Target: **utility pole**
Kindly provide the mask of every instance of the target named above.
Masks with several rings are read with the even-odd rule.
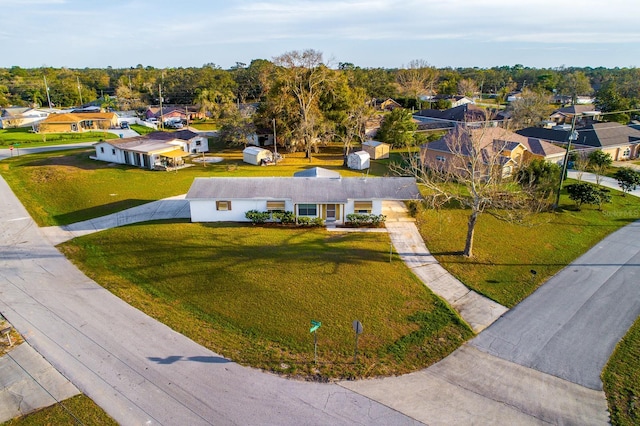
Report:
[[[77,75],[77,86],[79,94],[80,102],[81,107],[83,104],[82,96],[81,91],[81,86],[79,81],[79,77]]]
[[[49,109],[52,109],[52,106],[50,97],[49,88],[47,83],[46,76],[42,76],[44,77],[44,81],[47,97],[48,101]]]
[[[575,113],[572,120],[570,134],[568,140],[568,144],[563,163],[562,170],[557,191],[555,206],[556,210],[559,207],[560,197],[562,186],[567,170],[570,153],[572,140],[573,141],[578,139],[577,131],[576,133],[575,129],[577,116],[580,114]]]
[[[163,101],[161,88],[161,84],[159,84],[159,93],[160,111],[160,118],[161,116],[160,124],[162,128],[164,127],[163,112]]]
[[[274,164],[278,165],[277,164],[277,151],[276,126],[276,122],[275,117],[273,120],[272,118],[273,128],[273,133],[274,153]]]

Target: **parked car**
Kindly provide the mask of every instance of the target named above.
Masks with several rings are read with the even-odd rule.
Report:
[[[129,123],[125,121],[124,121],[120,123],[120,128],[123,129],[129,129]]]

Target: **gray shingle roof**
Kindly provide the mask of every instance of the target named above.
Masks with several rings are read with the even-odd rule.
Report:
[[[634,128],[615,122],[602,122],[592,124],[577,130],[579,135],[576,143],[590,146],[598,148],[622,145],[627,145],[631,143],[640,143],[640,131]]]
[[[210,178],[196,178],[193,183],[186,197],[187,200],[207,199],[289,199],[296,203],[345,203],[348,199],[367,200],[373,199],[396,200],[408,200],[421,198],[415,179],[408,177],[394,177],[323,179],[311,177],[270,177],[252,178],[244,177],[222,178],[214,177]]]

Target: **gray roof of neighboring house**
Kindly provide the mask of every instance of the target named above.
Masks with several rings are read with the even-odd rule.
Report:
[[[578,130],[578,140],[574,141],[578,144],[591,146],[597,148],[631,144],[640,142],[640,130],[615,122],[602,122],[592,124]]]
[[[320,179],[312,177],[273,177],[251,178],[246,177],[220,178],[196,178],[185,198],[190,200],[205,199],[257,199],[264,200],[289,199],[296,203],[345,203],[348,199],[365,200],[374,199],[397,200],[408,200],[421,198],[415,179],[409,177]]]
[[[169,140],[178,139],[188,141],[196,137],[201,136],[197,133],[187,129],[177,131],[173,132],[166,132],[158,131],[150,133],[146,135],[148,138],[160,140]]]
[[[529,127],[516,131],[517,134],[531,138],[541,139],[547,141],[558,142],[568,144],[569,136],[571,132],[567,130],[557,130],[535,127]]]
[[[522,142],[522,146],[523,144],[527,150],[534,154],[544,156],[544,157],[553,156],[563,155],[566,153],[566,149],[557,146],[539,139],[533,138],[528,138],[527,142]]]

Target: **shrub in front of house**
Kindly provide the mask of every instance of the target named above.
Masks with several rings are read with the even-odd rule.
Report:
[[[245,217],[250,220],[253,224],[262,224],[269,220],[271,216],[269,212],[261,212],[257,210],[250,210],[245,213]]]
[[[347,214],[347,220],[346,225],[353,227],[378,227],[383,226],[386,220],[386,216],[384,215],[353,213],[355,214]]]
[[[272,220],[284,224],[291,224],[295,223],[295,216],[293,212],[291,211],[273,211],[271,214]]]

